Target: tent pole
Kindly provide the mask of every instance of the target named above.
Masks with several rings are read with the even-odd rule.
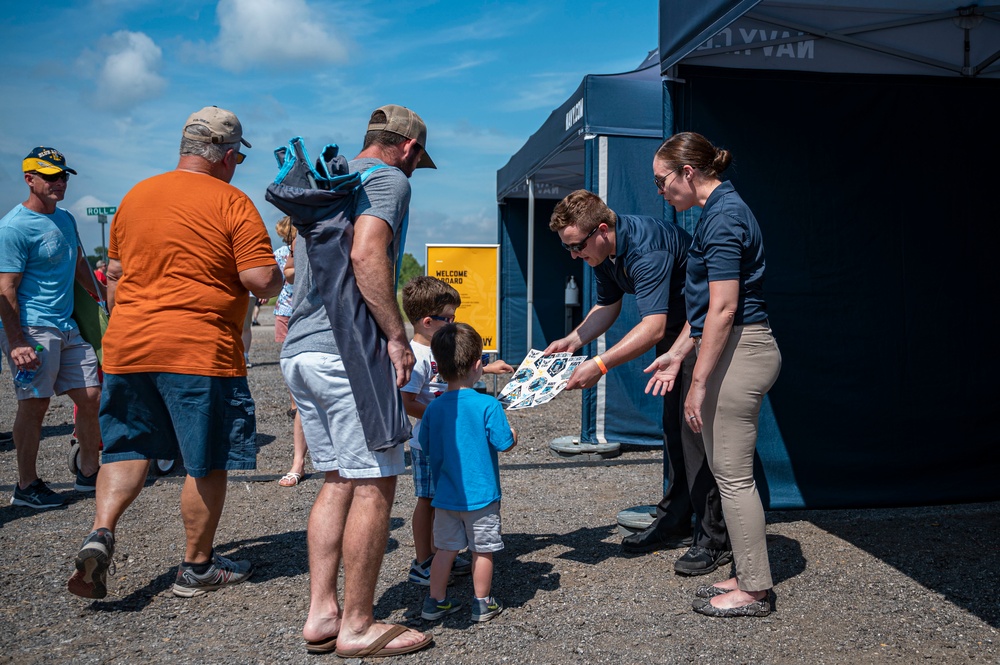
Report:
[[[528,227],[527,250],[527,308],[527,321],[526,350],[531,350],[533,346],[533,293],[534,271],[534,233],[535,215],[534,184],[532,178],[527,178],[528,196]]]

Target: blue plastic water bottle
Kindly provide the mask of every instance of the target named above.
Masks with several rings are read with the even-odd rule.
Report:
[[[37,368],[32,370],[24,369],[18,370],[14,377],[15,384],[23,390],[32,390],[32,385],[37,373]],[[34,349],[41,363],[41,353],[45,348],[39,343]],[[33,391],[37,393],[37,388]]]

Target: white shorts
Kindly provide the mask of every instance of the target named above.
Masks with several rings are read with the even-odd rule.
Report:
[[[349,381],[340,355],[316,352],[302,352],[290,358],[281,358],[280,364],[286,383],[294,398],[302,424],[313,467],[319,472],[337,471],[344,478],[362,479],[397,476],[405,472],[404,445],[399,445],[383,452],[372,452],[368,448]]]

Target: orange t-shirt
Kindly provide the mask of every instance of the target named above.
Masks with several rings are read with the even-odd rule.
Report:
[[[265,225],[251,200],[240,190],[209,175],[174,170],[140,182],[123,198],[110,229],[108,256],[122,263],[122,274],[115,293],[115,304],[103,342],[105,372],[115,374],[162,372],[219,377],[246,376],[241,333],[250,298],[238,275],[243,270],[276,264]]]

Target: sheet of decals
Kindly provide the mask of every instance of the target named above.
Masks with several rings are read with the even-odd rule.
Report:
[[[551,354],[545,357],[541,351],[532,349],[514,374],[511,380],[503,389],[498,398],[507,411],[537,406],[548,402],[564,389],[574,370],[588,357],[584,356],[574,356],[567,352]]]

